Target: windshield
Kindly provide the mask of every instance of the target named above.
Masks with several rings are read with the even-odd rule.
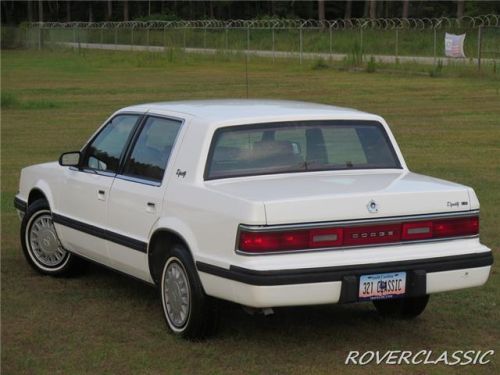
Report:
[[[376,121],[331,120],[327,121],[305,121],[272,123],[221,128],[216,131],[213,138],[206,169],[205,178],[210,179],[269,174],[329,170],[393,168],[401,168],[400,164],[383,126]]]

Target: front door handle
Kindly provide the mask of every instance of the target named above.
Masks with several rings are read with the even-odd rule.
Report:
[[[156,207],[154,202],[147,202],[147,206],[146,211],[150,213],[154,213],[156,211]]]
[[[104,201],[105,199],[105,191],[103,190],[98,190],[98,199]]]

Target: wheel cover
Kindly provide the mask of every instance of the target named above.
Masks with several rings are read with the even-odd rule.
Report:
[[[187,276],[183,267],[178,262],[171,262],[167,267],[164,279],[164,298],[167,314],[170,322],[175,326],[179,328],[185,325],[188,319],[190,310],[190,290]]]
[[[68,253],[61,245],[54,227],[50,213],[43,213],[35,218],[30,225],[28,233],[31,252],[38,262],[47,267],[55,267],[64,262],[68,254]]]

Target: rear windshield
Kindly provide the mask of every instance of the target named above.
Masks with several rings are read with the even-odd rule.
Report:
[[[382,124],[374,121],[300,121],[252,125],[221,128],[216,131],[212,143],[207,163],[205,178],[212,179],[256,175],[331,170],[391,168],[402,168]]]

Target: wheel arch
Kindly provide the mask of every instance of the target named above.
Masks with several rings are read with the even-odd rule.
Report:
[[[50,204],[48,205],[52,207],[51,202],[48,197],[46,193],[40,187],[36,186],[30,190],[28,197],[27,203],[28,207],[34,202],[39,199],[44,199]]]
[[[148,246],[148,255],[147,260],[150,273],[152,279],[155,284],[158,285],[161,277],[162,268],[168,254],[168,250],[175,244],[180,244],[184,246],[194,263],[194,259],[191,248],[183,235],[177,231],[170,228],[163,227],[159,227],[152,233]]]

